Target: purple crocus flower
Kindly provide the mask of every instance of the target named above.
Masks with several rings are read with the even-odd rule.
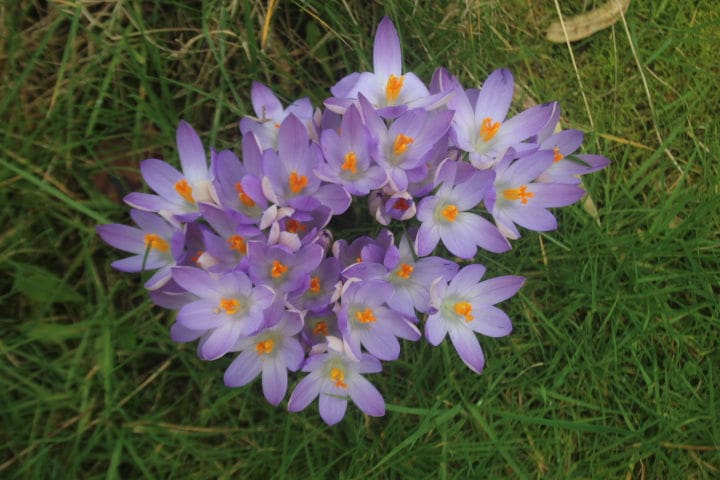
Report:
[[[299,313],[285,310],[277,323],[250,337],[241,338],[232,350],[243,352],[234,359],[225,372],[224,377],[225,385],[229,387],[239,387],[248,384],[262,372],[262,386],[265,397],[269,403],[277,406],[284,397],[287,390],[287,371],[297,371],[302,364],[305,356],[302,346],[295,336],[303,329],[303,322]]]
[[[311,275],[309,288],[300,295],[288,298],[288,303],[300,310],[309,310],[316,311],[328,308],[331,302],[331,298],[334,294],[336,285],[340,280],[340,265],[336,258],[330,257],[324,259]]]
[[[269,246],[261,242],[248,242],[248,273],[253,282],[257,285],[267,285],[278,292],[293,294],[301,294],[311,286],[311,273],[318,267],[324,256],[324,249],[318,244],[308,244],[296,252],[291,252],[281,245]]]
[[[497,156],[511,147],[519,154],[532,151],[538,148],[536,144],[522,142],[538,133],[547,123],[554,110],[553,104],[538,105],[522,112],[511,119],[506,120],[514,90],[514,83],[512,75],[508,69],[500,69],[495,71],[488,77],[479,91],[473,90],[466,92],[457,88],[448,102],[448,108],[456,112],[453,119],[452,140],[460,149],[469,152],[469,159],[476,168],[485,169],[493,165]]]
[[[123,200],[131,206],[143,210],[159,213],[167,218],[175,216],[181,221],[191,221],[199,216],[197,202],[215,202],[216,197],[208,168],[205,150],[197,133],[187,122],[181,121],[178,127],[176,136],[178,152],[182,169],[182,173],[164,161],[156,159],[147,159],[140,164],[141,172],[146,183],[157,195],[134,192],[127,195]]]
[[[557,226],[557,220],[546,208],[570,205],[580,199],[584,193],[583,189],[575,185],[556,183],[537,183],[533,181],[553,164],[554,152],[545,150],[514,161],[510,158],[503,159],[495,168],[496,175],[493,188],[486,194],[485,203],[502,234],[509,238],[516,239],[521,236],[514,223],[531,230],[540,231],[554,230]]]
[[[576,150],[580,148],[584,135],[582,131],[569,129],[552,134],[540,143],[540,150],[553,150],[553,164],[537,177],[537,181],[542,183],[579,184],[580,180],[579,176],[594,172],[606,167],[610,162],[606,157],[595,154],[575,154]]]
[[[378,417],[385,415],[385,403],[381,393],[361,374],[381,372],[381,362],[369,354],[363,354],[358,358],[353,357],[338,338],[328,337],[328,348],[326,352],[313,354],[305,362],[302,371],[310,373],[296,385],[288,403],[288,411],[297,412],[306,408],[319,395],[319,410],[321,418],[329,425],[334,425],[344,417],[349,397],[365,414]]]
[[[317,312],[310,311],[306,312],[304,320],[304,327],[301,336],[303,344],[309,349],[317,345],[325,344],[329,336],[340,337],[340,333],[337,324],[337,315],[329,308]]]
[[[474,332],[493,337],[501,337],[509,334],[512,328],[510,319],[504,312],[493,305],[513,296],[520,288],[524,282],[524,278],[517,276],[503,276],[479,282],[485,272],[485,267],[479,264],[465,266],[448,284],[442,277],[434,281],[430,289],[431,303],[430,314],[425,324],[425,335],[430,344],[438,346],[448,333],[451,341],[464,363],[476,373],[481,373],[484,366],[484,354]]]
[[[416,213],[416,205],[413,197],[408,191],[399,192],[395,192],[392,187],[387,187],[383,189],[371,192],[369,199],[369,207],[370,211],[378,222],[382,225],[386,226],[390,223],[392,219],[403,221],[414,217]]]
[[[314,172],[319,166],[322,156],[320,149],[316,144],[310,144],[307,130],[294,115],[289,115],[280,126],[278,142],[278,151],[266,150],[263,155],[264,176],[262,180],[262,189],[267,199],[281,207],[289,206],[299,210],[310,211],[321,205],[328,207],[336,215],[344,212],[350,205],[351,197],[342,186],[334,184],[323,184]]]
[[[189,267],[175,267],[172,272],[173,278],[179,285],[200,299],[187,304],[180,309],[177,316],[177,322],[188,330],[206,331],[198,347],[199,356],[205,360],[214,360],[223,356],[233,347],[240,338],[255,334],[263,325],[264,320],[263,313],[273,302],[275,295],[270,288],[263,286],[254,286],[244,273],[237,271],[215,276],[203,270]]]
[[[370,155],[370,146],[371,138],[369,133],[362,123],[362,119],[356,106],[352,105],[345,113],[342,118],[341,133],[333,129],[322,130],[320,142],[327,163],[321,163],[316,170],[317,176],[323,180],[341,185],[351,194],[360,196],[367,195],[370,190],[379,188],[387,182],[387,176],[384,170],[374,163]]]
[[[402,54],[398,33],[389,17],[383,17],[377,29],[374,42],[373,61],[374,72],[353,73],[340,80],[331,90],[334,97],[326,100],[325,104],[329,109],[342,113],[360,94],[366,97],[374,107],[380,109],[379,113],[388,118],[393,118],[406,110],[408,106],[416,107],[431,106],[439,100],[430,96],[428,89],[424,84],[414,73],[402,71]]]
[[[207,230],[203,231],[203,240],[205,247],[202,260],[208,265],[213,265],[207,270],[218,273],[239,268],[246,271],[246,263],[247,245],[249,241],[262,239],[261,233],[256,226],[243,223],[243,216],[234,210],[223,210],[212,205],[201,203],[199,207],[203,217],[217,234]]]
[[[278,149],[278,136],[280,126],[288,115],[293,115],[309,128],[312,124],[313,116],[313,108],[310,100],[306,97],[297,100],[291,104],[287,108],[283,108],[281,103],[272,91],[266,86],[254,80],[251,87],[251,98],[256,118],[246,117],[241,119],[239,125],[241,133],[245,136],[250,133],[254,133],[262,149]]]
[[[475,256],[477,246],[496,253],[507,251],[510,247],[509,243],[491,223],[478,215],[468,211],[477,205],[491,186],[494,176],[493,171],[477,171],[461,183],[455,184],[457,168],[455,162],[448,160],[439,168],[437,181],[443,183],[435,195],[425,197],[418,206],[417,218],[422,222],[415,240],[415,247],[418,255],[424,256],[430,253],[440,240],[452,254],[468,260]]]
[[[389,308],[385,305],[393,293],[392,287],[383,281],[374,280],[362,282],[357,279],[350,279],[344,284],[341,295],[341,304],[336,309],[339,329],[352,352],[356,357],[360,357],[360,345],[364,346],[370,354],[382,360],[394,360],[399,357],[400,347],[397,337],[415,341],[420,338],[420,333],[410,321],[397,312]]]
[[[96,228],[98,235],[108,244],[120,250],[135,254],[130,257],[112,262],[112,267],[123,272],[135,272],[157,270],[145,284],[145,288],[152,290],[162,287],[171,277],[171,269],[184,256],[185,240],[185,234],[183,230],[169,223],[161,217],[153,213],[133,209],[130,213],[132,219],[140,228],[119,224],[113,224],[101,225]]]
[[[219,152],[214,167],[216,191],[219,203],[222,208],[235,210],[238,214],[238,218],[244,223],[257,223],[268,205],[267,200],[262,192],[261,180],[262,176],[261,152],[253,134],[251,133],[243,137],[243,160],[242,164],[235,154],[227,150]]]

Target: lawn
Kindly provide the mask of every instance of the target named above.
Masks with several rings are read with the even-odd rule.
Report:
[[[716,121],[720,97],[720,9],[714,0],[686,2],[634,0],[618,23],[569,45],[545,40],[545,29],[561,15],[567,21],[603,2],[507,1],[447,2],[449,6],[426,6],[416,1],[212,1],[173,2],[34,0],[0,6],[0,222],[0,363],[0,478],[613,478],[720,478],[720,122]],[[306,95],[319,106],[334,83],[352,71],[372,70],[373,33],[383,14],[393,18],[402,40],[405,67],[428,83],[436,66],[445,66],[467,86],[478,87],[495,68],[509,67],[517,83],[514,113],[533,104],[560,101],[563,127],[586,131],[584,150],[609,157],[610,167],[585,177],[586,200],[556,211],[559,229],[543,234],[525,230],[507,254],[479,253],[475,260],[488,266],[488,276],[521,275],[528,279],[518,295],[500,305],[514,321],[510,337],[481,339],[488,363],[479,377],[462,364],[450,343],[404,342],[400,359],[369,378],[384,395],[388,412],[381,418],[366,417],[352,404],[341,423],[328,428],[313,405],[300,413],[287,413],[287,398],[276,408],[264,401],[259,381],[238,390],[223,386],[223,373],[232,356],[208,363],[197,358],[194,345],[173,343],[168,335],[175,314],[152,305],[141,285],[148,276],[121,274],[109,266],[124,254],[103,243],[94,231],[99,223],[130,223],[123,195],[143,189],[139,161],[153,157],[178,165],[174,134],[181,118],[191,122],[206,145],[240,150],[239,117],[252,114],[250,82],[265,82],[286,102]],[[335,238],[360,234],[352,225],[339,225]]]

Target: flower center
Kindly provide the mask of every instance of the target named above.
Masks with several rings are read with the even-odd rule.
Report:
[[[285,228],[287,232],[295,234],[299,232],[303,232],[307,230],[307,227],[297,220],[293,219],[288,219],[285,223]]]
[[[317,335],[321,334],[325,336],[329,335],[328,334],[328,328],[327,323],[323,321],[319,321],[314,327],[312,331],[314,333],[313,334]]]
[[[414,266],[404,263],[402,263],[399,268],[399,270],[395,273],[400,277],[406,279],[410,278],[414,270]]]
[[[291,171],[289,178],[289,184],[290,190],[294,193],[299,193],[306,187],[308,183],[308,178],[304,175],[298,175],[296,171]]]
[[[402,212],[404,212],[408,210],[411,206],[411,203],[406,199],[404,198],[400,198],[395,201],[393,208]]]
[[[256,205],[255,201],[250,197],[246,194],[240,182],[236,182],[234,186],[238,194],[238,198],[243,205],[247,207],[252,207]]]
[[[272,339],[267,339],[267,340],[256,343],[256,350],[258,355],[260,356],[264,354],[268,355],[272,352],[274,347],[274,343]]]
[[[480,130],[479,135],[482,140],[486,142],[490,141],[497,133],[500,128],[501,124],[500,122],[493,122],[491,117],[487,117],[483,119]]]
[[[393,104],[397,99],[403,86],[404,80],[404,76],[400,76],[398,77],[393,74],[391,74],[387,81],[386,86],[386,96],[388,104]]]
[[[518,188],[514,189],[507,189],[503,191],[503,197],[507,200],[520,200],[522,204],[528,204],[528,199],[534,197],[534,193],[527,191],[527,185],[522,185]]]
[[[459,315],[464,317],[466,322],[472,321],[475,318],[471,315],[472,311],[472,305],[468,302],[461,302],[455,303],[454,308],[455,313]]]
[[[320,293],[321,289],[320,278],[316,276],[315,277],[311,277],[310,287],[309,287],[312,292],[316,293]]]
[[[227,240],[230,249],[237,251],[243,254],[247,254],[247,246],[245,241],[242,236],[238,235],[231,235]]]
[[[458,213],[458,209],[456,205],[452,204],[450,204],[443,208],[444,209],[440,212],[446,220],[450,222],[454,222],[456,219]]]
[[[169,249],[169,245],[167,241],[158,235],[153,233],[149,233],[144,236],[144,243],[147,248],[151,249],[155,249],[161,252],[167,252]]]
[[[396,155],[400,155],[405,152],[410,144],[414,143],[414,138],[407,136],[403,134],[398,134],[395,139],[393,146],[393,153]]]
[[[341,166],[341,170],[349,170],[353,174],[357,174],[357,168],[356,164],[357,160],[356,155],[354,151],[349,151],[351,152],[346,153],[344,157],[344,162]]]
[[[175,183],[174,187],[177,193],[185,199],[189,203],[195,203],[194,199],[192,195],[192,189],[187,180],[186,179],[182,179]]]
[[[271,276],[274,278],[278,278],[282,276],[288,269],[288,267],[277,260],[273,260],[273,265],[271,271]]]
[[[372,323],[376,322],[376,318],[372,310],[368,307],[363,311],[355,311],[355,315],[357,319],[360,323]]]
[[[554,156],[553,160],[555,164],[556,163],[563,159],[564,157],[560,152],[559,148],[557,146],[553,148]]]
[[[344,380],[344,372],[339,368],[333,367],[330,372],[329,378],[334,382],[335,386],[340,388],[347,389],[348,387]]]
[[[219,304],[219,309],[224,311],[227,315],[232,315],[236,314],[240,310],[241,304],[237,299],[233,298],[228,299],[224,298],[221,298]]]

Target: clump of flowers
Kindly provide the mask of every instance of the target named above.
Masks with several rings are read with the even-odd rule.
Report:
[[[557,103],[542,104],[508,118],[514,85],[511,73],[503,68],[492,73],[480,88],[465,88],[446,69],[437,69],[429,85],[403,68],[399,38],[393,23],[385,17],[378,26],[374,46],[374,72],[353,72],[333,86],[323,108],[314,108],[308,99],[300,99],[285,108],[268,87],[255,82],[250,93],[256,116],[241,118],[242,157],[229,150],[207,152],[197,132],[182,120],[176,134],[181,171],[159,159],[141,162],[142,176],[154,194],[132,193],[125,198],[137,227],[113,224],[96,228],[104,242],[134,255],[112,263],[116,269],[128,272],[155,271],[145,285],[156,305],[178,311],[169,335],[177,342],[198,342],[197,355],[205,361],[235,355],[223,378],[228,387],[241,387],[261,376],[263,394],[272,405],[280,404],[288,392],[288,372],[306,372],[289,397],[288,410],[299,411],[318,398],[320,416],[330,425],[343,419],[349,399],[368,416],[384,416],[384,398],[364,375],[381,372],[383,363],[401,356],[401,340],[418,341],[422,336],[436,346],[448,335],[461,360],[477,374],[483,370],[485,359],[476,333],[497,338],[511,333],[511,319],[494,305],[513,296],[525,282],[519,275],[484,279],[486,267],[472,261],[478,248],[499,254],[512,248],[508,240],[520,238],[518,227],[544,232],[556,228],[556,219],[548,208],[570,205],[583,197],[579,177],[607,166],[607,158],[575,153],[582,143],[582,133],[574,130],[555,132],[560,112]],[[334,240],[328,226],[334,217],[346,215],[352,203],[363,202],[378,223],[404,233],[396,236],[386,227],[378,235]],[[462,266],[441,254],[446,251],[469,264]]]

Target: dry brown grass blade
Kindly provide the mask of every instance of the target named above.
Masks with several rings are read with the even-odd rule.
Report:
[[[567,19],[563,19],[550,25],[546,31],[546,39],[555,43],[561,43],[577,41],[590,36],[595,33],[612,25],[620,19],[629,6],[631,0],[609,0],[604,4],[597,8],[588,12]]]

